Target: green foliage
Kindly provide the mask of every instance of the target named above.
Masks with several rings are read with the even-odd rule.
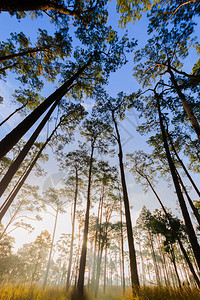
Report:
[[[113,141],[110,134],[112,129],[109,123],[97,116],[93,115],[92,114],[91,118],[86,118],[80,130],[81,135],[82,135],[91,146],[97,149],[99,153],[103,153],[105,154],[109,152],[109,143]]]
[[[64,59],[70,55],[71,49],[71,40],[66,29],[61,29],[54,33],[54,37],[48,35],[47,31],[39,29],[38,32],[37,42],[33,46],[30,40],[23,32],[19,33],[11,33],[11,38],[6,41],[8,42],[0,42],[0,71],[1,77],[5,77],[7,73],[5,71],[9,69],[19,75],[18,79],[21,83],[30,85],[33,88],[40,90],[43,86],[43,82],[42,77],[48,81],[54,82],[56,78],[56,75],[60,72],[62,64],[58,59]]]
[[[172,23],[175,26],[180,26],[180,24],[187,24],[189,23],[193,25],[193,20],[195,16],[199,16],[200,12],[199,2],[198,0],[190,1],[178,1],[166,0],[162,1],[158,0],[144,0],[140,1],[136,0],[117,0],[117,10],[120,14],[120,18],[119,25],[124,28],[130,22],[136,23],[134,22],[138,20],[144,15],[147,15],[150,21],[149,26],[149,30],[158,29],[162,26],[165,26]]]
[[[191,37],[192,29],[185,26],[181,28],[172,28],[170,31],[166,28],[161,28],[158,33],[148,40],[144,48],[135,52],[134,59],[134,63],[138,63],[134,68],[134,75],[139,82],[143,84],[143,86],[150,86],[152,82],[155,82],[157,78],[161,78],[165,74],[168,72],[168,68],[170,68],[177,72],[183,67],[183,60],[188,56],[190,44],[192,41]]]
[[[143,12],[145,12],[151,9],[152,5],[152,1],[148,0],[139,1],[137,0],[117,0],[117,9],[120,14],[120,20],[119,24],[123,27],[127,27],[126,26],[129,22],[133,22],[133,23],[137,20],[139,20],[142,16]]]

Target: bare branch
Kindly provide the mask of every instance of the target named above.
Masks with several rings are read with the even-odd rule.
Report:
[[[197,0],[189,0],[191,1],[187,1],[178,6],[172,14],[171,16],[166,22],[170,21],[172,18],[181,7],[188,4],[192,2],[197,2]]]

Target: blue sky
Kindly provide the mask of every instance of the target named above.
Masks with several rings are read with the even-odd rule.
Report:
[[[9,36],[10,32],[18,32],[22,31],[33,39],[36,34],[38,28],[47,28],[51,33],[51,28],[49,25],[49,18],[46,17],[32,21],[27,17],[18,22],[15,17],[11,17],[8,13],[0,13],[0,40],[4,41]],[[143,150],[149,152],[150,150],[147,145],[145,136],[140,136],[136,131],[136,126],[141,123],[137,112],[133,111],[128,113],[126,119],[119,126],[122,137],[124,148],[124,153],[130,153],[136,150]],[[132,75],[133,61],[133,54],[128,54],[128,63],[115,73],[111,74],[107,91],[112,97],[116,96],[118,92],[123,91],[128,94],[136,90],[140,87]],[[145,195],[141,187],[135,183],[133,175],[126,172],[130,202],[133,207],[132,211],[133,223],[135,222],[143,205],[145,205],[150,209],[160,208],[154,196],[150,192]],[[0,107],[0,121],[8,114],[13,111],[14,106],[10,104],[10,96],[18,86],[18,84],[13,75],[9,75],[6,81],[0,81],[0,95],[4,97],[4,103]],[[138,42],[139,48],[145,45],[147,38],[146,30],[148,23],[147,19],[144,17],[134,25],[130,24],[127,27],[130,38],[134,37]],[[166,183],[161,180],[156,187],[157,191],[163,200],[164,204],[175,212],[176,204],[176,198],[173,188],[168,188]],[[37,178],[33,175],[30,176],[28,182],[34,184],[40,185],[41,190],[48,176],[58,172],[56,161],[52,154],[51,149],[46,149],[50,156],[50,161],[43,166],[47,174],[46,178]],[[52,222],[50,215],[44,218],[42,225],[40,223],[33,235],[28,235],[20,230],[14,234],[16,238],[16,243],[19,247],[25,241],[33,240],[35,236],[41,232],[41,226],[46,227],[51,232]],[[124,35],[124,30],[118,28],[118,16],[115,10],[115,1],[109,2],[109,23],[118,31],[120,35]],[[66,216],[62,216],[59,221],[57,236],[67,228],[67,232],[70,232],[70,214],[68,214],[66,220]],[[0,135],[2,137],[20,121],[20,117],[16,116],[2,128]],[[54,89],[55,85],[48,84],[42,95],[45,96],[50,94]],[[76,147],[79,136],[80,135],[76,134],[74,143],[67,146],[65,151],[70,151]],[[189,58],[186,62],[187,69],[191,68],[193,64],[193,60]],[[88,98],[84,105],[89,109],[92,104],[91,100]],[[117,155],[115,159],[111,159],[112,163],[117,165]],[[199,185],[200,182],[198,176],[196,174],[194,178]],[[9,217],[6,217],[4,221],[6,223]],[[44,135],[45,129],[40,136]]]

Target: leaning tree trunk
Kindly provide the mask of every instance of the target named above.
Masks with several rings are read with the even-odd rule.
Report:
[[[53,247],[55,236],[56,229],[58,216],[59,208],[59,206],[56,211],[56,214],[55,219],[53,232],[51,245],[50,249],[48,262],[46,271],[43,285],[43,289],[47,288],[46,287],[49,271],[51,262],[51,258],[53,249]]]
[[[169,138],[170,143],[172,147],[172,149],[176,157],[183,169],[192,185],[199,197],[200,197],[200,192],[198,188],[192,178],[185,166],[183,162],[179,156],[174,145],[171,135],[170,135],[168,131],[167,134]]]
[[[180,206],[183,216],[186,228],[188,235],[192,248],[199,269],[200,271],[200,249],[196,235],[192,224],[186,204],[183,196],[181,190],[175,168],[170,152],[167,140],[167,138],[164,126],[160,107],[159,96],[156,92],[155,94],[155,98],[156,97],[159,116],[160,126],[162,134],[164,146],[169,166],[174,184],[176,192],[179,202]]]
[[[187,263],[191,272],[192,273],[195,280],[199,288],[200,288],[200,282],[198,277],[193,266],[187,253],[180,238],[179,237],[177,232],[177,238],[180,248]],[[167,218],[172,229],[173,230],[176,232],[176,229],[174,227],[173,223],[172,223],[168,213],[167,212],[160,198],[156,192],[148,178],[147,176],[146,179],[149,185],[153,192],[160,204]]]
[[[61,124],[61,120],[59,123],[52,132],[50,136],[46,139],[45,143],[44,143],[34,159],[33,160],[30,165],[22,176],[22,177],[17,183],[7,198],[3,204],[0,209],[0,221],[1,221],[7,211],[17,195],[27,178],[30,173],[35,165],[41,154],[44,149],[53,136],[56,131],[60,125]]]
[[[66,15],[74,17],[77,19],[82,20],[84,24],[86,23],[84,19],[83,17],[82,19],[80,8],[75,5],[74,9],[71,9],[61,3],[62,4],[56,3],[59,1],[43,0],[11,0],[9,1],[5,0],[1,0],[0,5],[0,11],[15,12],[19,11],[20,12],[31,11],[35,11],[37,10],[42,11],[46,11],[50,10]]]
[[[56,101],[52,106],[44,118],[40,123],[27,142],[24,146],[22,150],[14,161],[9,168],[7,172],[2,179],[0,183],[0,198],[4,192],[11,181],[13,177],[19,168],[24,159],[33,145],[35,141],[46,124],[57,105],[60,100],[56,100]]]
[[[177,170],[176,168],[177,175],[181,186],[186,196],[192,210],[200,227],[200,216],[198,210],[193,203],[192,199],[191,199],[185,186],[182,180],[180,175]]]
[[[78,172],[77,167],[75,171],[76,175],[76,185],[75,189],[74,204],[73,210],[72,227],[72,234],[71,239],[70,252],[68,268],[67,275],[66,289],[68,290],[70,285],[70,280],[71,268],[73,253],[74,238],[75,230],[75,225],[76,209],[77,200],[78,192]]]
[[[83,296],[84,290],[84,286],[85,268],[86,264],[87,244],[88,234],[89,224],[89,220],[90,202],[91,186],[93,159],[94,148],[94,144],[92,144],[91,148],[90,165],[89,169],[88,186],[87,199],[87,203],[85,219],[84,233],[83,240],[81,255],[80,262],[79,270],[79,274],[77,288],[78,296],[80,300],[84,299],[84,294]]]
[[[191,124],[197,135],[198,139],[200,139],[200,127],[199,123],[192,110],[185,96],[182,92],[181,89],[176,80],[174,74],[170,68],[169,66],[168,71],[169,75],[170,73],[170,79],[179,97],[182,102],[184,109],[189,119]]]
[[[70,87],[74,81],[78,78],[91,63],[93,59],[93,55],[84,66],[80,67],[76,73],[59,88],[53,93],[32,112],[19,124],[8,134],[0,141],[0,159],[6,155],[12,148],[35,123],[43,114],[54,102],[59,100],[69,91]]]
[[[117,136],[117,140],[119,148],[119,155],[118,153],[121,177],[121,181],[123,193],[123,197],[124,203],[126,222],[129,251],[130,267],[131,275],[131,279],[133,294],[139,289],[139,280],[137,268],[136,256],[134,243],[132,225],[131,216],[130,212],[129,201],[126,183],[124,168],[123,161],[123,154],[120,136],[116,120],[115,119],[114,113],[112,110],[112,115],[113,123],[114,123]]]
[[[0,127],[1,126],[8,121],[11,117],[24,108],[25,108],[28,103],[27,101],[25,104],[18,108],[7,117],[0,123]]]

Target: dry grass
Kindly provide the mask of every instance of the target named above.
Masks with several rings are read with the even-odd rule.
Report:
[[[181,289],[174,289],[166,287],[159,288],[157,287],[143,287],[140,291],[139,295],[133,297],[131,291],[127,291],[123,297],[120,299],[125,300],[180,300],[178,299],[185,300],[200,300],[200,291],[194,288],[193,289],[184,287]]]
[[[23,285],[15,286],[11,286],[8,285],[0,287],[0,300],[70,300],[70,298],[66,296],[64,290],[59,289],[55,288],[48,288],[47,290],[43,291],[41,288],[37,287],[28,287]]]
[[[123,296],[119,287],[115,287],[111,289],[108,288],[105,296],[101,290],[97,299],[95,299],[92,295],[88,294],[87,299],[90,300],[180,300],[200,300],[200,292],[194,288],[192,289],[184,287],[183,289],[174,289],[165,287],[161,288],[155,287],[143,287],[138,295],[134,297],[132,295],[131,290],[126,291],[125,295]],[[64,289],[53,288],[49,288],[44,291],[38,287],[34,287],[36,288],[24,286],[26,285],[12,286],[7,285],[0,287],[0,300],[69,300],[72,298],[66,294]]]

